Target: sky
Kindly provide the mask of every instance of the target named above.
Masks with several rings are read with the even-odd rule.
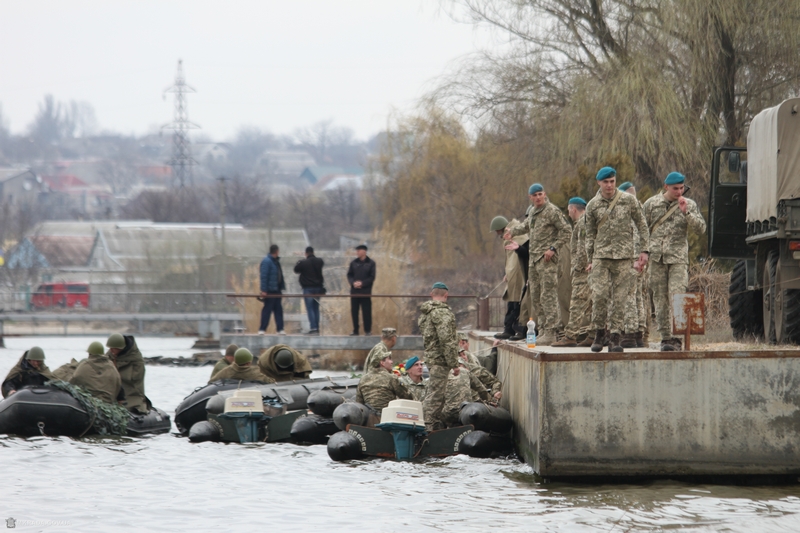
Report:
[[[198,93],[188,95],[188,115],[204,135],[220,141],[231,139],[241,127],[255,127],[281,135],[324,120],[352,128],[357,138],[364,140],[386,127],[389,116],[407,113],[449,68],[487,43],[488,36],[468,24],[451,20],[438,0],[185,0],[95,0],[6,0],[0,25],[0,104],[6,124],[16,134],[25,132],[46,93],[61,101],[86,101],[93,105],[100,129],[136,135],[152,132],[173,119],[173,98],[163,92],[173,83],[178,60],[182,58],[186,80]]]

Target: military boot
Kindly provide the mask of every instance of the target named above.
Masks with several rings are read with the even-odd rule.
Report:
[[[676,351],[671,341],[673,339],[663,339],[661,342],[660,347],[660,351]]]
[[[553,347],[575,347],[578,345],[577,341],[565,335],[562,339],[557,341],[552,344]]]
[[[576,339],[578,342],[578,347],[591,347],[593,343],[593,341],[592,337],[587,334],[583,334]]]
[[[551,346],[556,340],[556,336],[553,330],[545,330],[543,335],[537,337],[536,342],[537,346]]]
[[[595,337],[591,345],[591,352],[600,352],[602,349],[605,336],[605,329],[597,329]]]
[[[636,347],[639,348],[643,348],[647,346],[647,345],[644,339],[644,333],[640,331],[635,333],[635,337]]]
[[[624,352],[624,348],[621,345],[621,333],[613,333],[610,335],[610,339],[608,348],[608,352]]]
[[[604,334],[603,345],[604,346],[609,346],[610,337],[610,333],[608,329],[606,329]]]
[[[674,351],[682,351],[682,342],[680,338],[678,338],[674,337],[670,339],[670,342],[674,349]]]
[[[622,336],[621,345],[624,348],[636,348],[636,338],[634,333],[626,333]]]

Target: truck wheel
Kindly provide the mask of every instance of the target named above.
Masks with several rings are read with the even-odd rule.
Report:
[[[747,290],[746,261],[738,261],[731,274],[729,290],[729,313],[731,328],[735,339],[743,339],[753,337],[763,337],[763,330],[761,296],[761,291]]]
[[[768,252],[764,267],[762,283],[763,296],[762,301],[764,333],[764,341],[771,344],[777,344],[777,339],[775,325],[775,295],[777,290],[775,282],[778,258],[778,254],[774,251]]]
[[[800,344],[800,290],[794,289],[782,289],[781,261],[778,261],[776,270],[775,313],[775,325],[777,341],[781,343]]]

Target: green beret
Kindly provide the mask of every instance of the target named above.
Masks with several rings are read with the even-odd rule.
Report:
[[[568,205],[578,205],[584,207],[586,207],[587,203],[583,198],[579,197],[573,197],[568,201]]]
[[[449,291],[448,287],[443,283],[441,282],[437,282],[433,284],[432,289],[442,289],[448,291]]]
[[[625,182],[619,186],[618,189],[619,190],[623,192],[628,191],[626,190],[630,188],[635,186],[630,182]]]
[[[597,181],[601,181],[616,176],[616,169],[607,166],[602,168],[597,172],[596,179]]]
[[[681,184],[685,182],[685,176],[678,172],[672,172],[667,175],[665,181],[665,185],[670,185]]]
[[[538,192],[542,192],[543,191],[543,187],[542,185],[538,183],[533,183],[529,188],[528,194],[530,195],[534,194]]]

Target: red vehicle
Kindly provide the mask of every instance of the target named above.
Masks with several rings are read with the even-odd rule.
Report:
[[[69,308],[88,308],[89,304],[89,283],[69,282],[54,283],[42,283],[31,296],[31,308],[38,309],[54,307]]]

